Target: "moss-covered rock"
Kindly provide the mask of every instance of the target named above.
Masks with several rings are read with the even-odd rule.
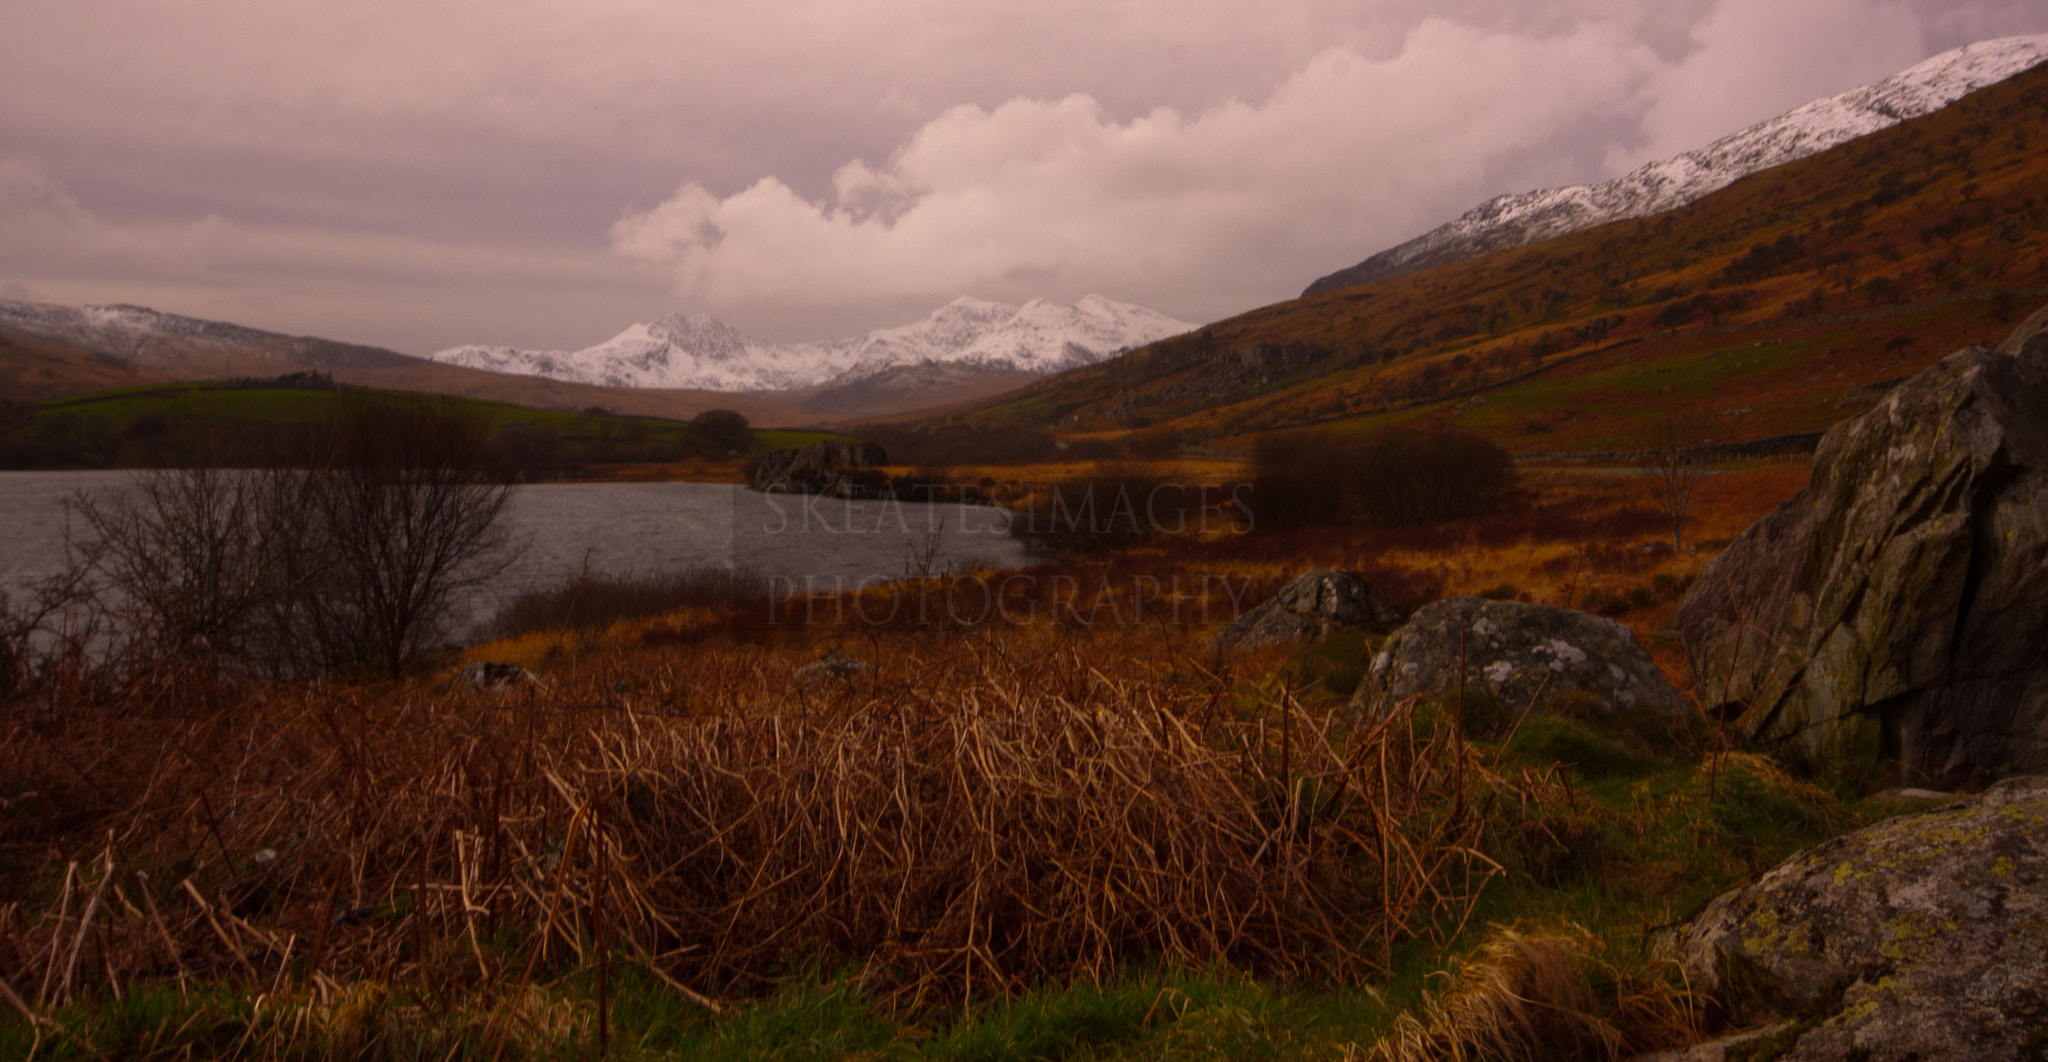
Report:
[[[1451,695],[1463,684],[1468,697],[1478,697],[1508,713],[1545,709],[1567,698],[1589,699],[1612,710],[1676,717],[1684,712],[1683,702],[1626,625],[1576,610],[1509,601],[1491,601],[1476,597],[1452,597],[1424,606],[1388,638],[1356,695],[1353,706],[1372,714],[1408,696]]]
[[[1931,810],[1892,819],[1797,853],[1753,883],[1715,899],[1693,921],[1667,936],[1662,945],[1682,963],[1692,987],[1717,999],[1731,1021],[1742,1026],[1797,1019],[1806,1027],[1780,1056],[1789,1062],[1856,1058],[1874,1062],[1969,1062],[2024,1058],[2048,1023],[2048,777],[2023,777]]]
[[[1399,623],[1401,616],[1387,605],[1370,582],[1353,572],[1317,567],[1295,578],[1268,600],[1238,616],[1218,633],[1212,644],[1219,649],[1249,649],[1288,644],[1314,642],[1333,629],[1385,630]]]
[[[1904,762],[1912,779],[1949,787],[2048,770],[2048,567],[2048,310],[2036,315],[1995,351],[1968,347],[1903,383],[1875,408],[1830,430],[1819,445],[1809,487],[1758,522],[1704,568],[1679,608],[1678,621],[1708,709],[1741,710],[1750,736],[1821,757],[1881,756]]]

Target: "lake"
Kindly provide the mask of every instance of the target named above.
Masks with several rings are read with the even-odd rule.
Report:
[[[510,539],[519,546],[519,557],[498,579],[458,607],[463,623],[473,627],[518,593],[559,584],[583,571],[649,575],[694,567],[750,567],[787,581],[793,588],[825,591],[900,578],[928,548],[937,567],[1012,567],[1026,562],[1024,545],[1007,534],[1006,513],[986,507],[758,494],[736,485],[691,483],[573,483],[514,486],[507,514]],[[62,570],[67,532],[82,532],[67,516],[66,500],[82,492],[121,492],[139,473],[127,471],[0,472],[0,587],[12,587]]]

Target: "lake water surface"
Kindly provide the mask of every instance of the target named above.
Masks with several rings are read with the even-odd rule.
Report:
[[[510,538],[519,548],[518,558],[497,580],[458,609],[470,625],[489,618],[500,604],[524,591],[556,585],[584,570],[617,574],[651,574],[702,566],[751,567],[800,587],[828,590],[903,577],[915,554],[931,548],[936,565],[1006,567],[1025,563],[1025,547],[1007,534],[1003,512],[982,507],[765,495],[735,485],[688,483],[525,484],[514,488],[507,515]],[[140,473],[121,471],[0,473],[0,587],[11,587],[62,570],[67,534],[85,530],[67,515],[66,501],[82,492],[113,494],[126,489]]]

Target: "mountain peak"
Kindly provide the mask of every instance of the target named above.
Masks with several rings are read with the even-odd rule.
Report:
[[[1305,297],[1513,248],[1619,220],[1646,216],[1683,206],[1752,173],[1799,159],[1951,104],[1971,92],[2006,79],[2048,59],[2048,35],[2001,38],[1973,43],[1939,54],[1879,82],[1817,100],[1673,158],[1648,163],[1623,176],[1598,184],[1545,189],[1495,197],[1436,229],[1313,282],[1303,293]]]
[[[627,328],[600,345],[573,352],[522,351],[510,348],[460,347],[430,355],[433,360],[485,369],[603,385],[760,392],[840,386],[886,373],[969,369],[1003,372],[1046,373],[1098,361],[1120,351],[1192,329],[1192,325],[1146,309],[1090,295],[1073,308],[1034,298],[1021,307],[970,296],[957,297],[919,322],[819,343],[777,344],[753,338],[708,315],[679,313]]]

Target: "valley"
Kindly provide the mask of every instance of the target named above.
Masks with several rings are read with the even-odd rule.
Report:
[[[0,464],[53,469],[136,468],[143,505],[82,510],[102,538],[0,597],[0,1056],[46,1058],[1369,1059],[1375,1062],[2007,1059],[2040,1049],[2048,886],[2048,610],[2048,69],[2038,37],[1968,47],[1604,184],[1505,196],[1281,301],[1197,326],[1095,295],[1068,306],[958,298],[921,322],[822,344],[768,344],[703,313],[667,315],[575,352],[472,345],[423,357],[146,311],[0,301]],[[440,589],[390,606],[358,591],[413,572]],[[493,602],[456,632],[450,586]]]

